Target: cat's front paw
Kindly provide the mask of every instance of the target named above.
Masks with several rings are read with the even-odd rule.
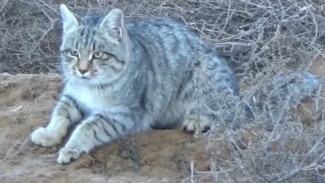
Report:
[[[31,135],[31,139],[33,143],[39,145],[47,147],[49,147],[57,145],[61,142],[61,138],[56,135],[57,134],[49,133],[46,129],[46,128],[41,127],[34,131]]]
[[[74,160],[78,159],[80,156],[82,152],[81,150],[74,148],[69,148],[65,147],[63,148],[59,151],[59,155],[57,161],[60,164],[67,164]]]

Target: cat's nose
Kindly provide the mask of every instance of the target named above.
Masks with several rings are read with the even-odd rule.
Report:
[[[88,70],[82,69],[78,69],[78,70],[81,74],[85,74],[87,71]]]

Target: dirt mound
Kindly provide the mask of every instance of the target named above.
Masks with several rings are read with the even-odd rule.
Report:
[[[32,131],[39,126],[45,126],[50,116],[51,111],[58,97],[61,86],[61,81],[60,76],[56,74],[46,75],[18,75],[0,74],[0,136],[1,140],[0,153],[0,182],[106,182],[180,182],[189,178],[190,172],[190,164],[194,161],[196,170],[209,170],[209,157],[205,150],[203,140],[184,133],[180,130],[160,130],[152,131],[112,143],[112,144],[97,148],[89,155],[85,155],[79,160],[69,165],[62,166],[56,163],[57,151],[60,147],[46,148],[41,148],[31,143],[29,136]]]
[[[29,134],[38,127],[46,125],[50,117],[51,111],[57,100],[62,87],[61,77],[57,74],[38,74],[32,75],[22,74],[16,75],[0,74],[0,182],[4,183],[9,182],[98,182],[175,182],[190,182],[191,176],[191,162],[194,163],[196,182],[214,182],[208,178],[201,180],[198,176],[205,177],[214,173],[212,159],[219,162],[221,167],[227,164],[232,164],[246,161],[245,152],[250,156],[255,156],[257,162],[259,156],[266,158],[273,154],[278,155],[282,153],[293,156],[310,158],[318,160],[318,155],[311,151],[319,143],[311,139],[318,139],[315,135],[321,123],[315,123],[324,115],[324,98],[320,97],[317,104],[320,113],[311,111],[316,108],[314,102],[308,101],[296,110],[297,118],[301,120],[304,125],[309,126],[299,134],[293,135],[302,137],[297,139],[279,138],[274,140],[270,143],[261,141],[263,135],[273,133],[269,132],[265,133],[255,127],[239,130],[237,134],[244,134],[241,138],[245,144],[252,144],[236,156],[236,150],[232,149],[231,140],[227,138],[227,131],[216,138],[209,140],[214,140],[214,157],[210,157],[203,138],[190,135],[179,129],[171,130],[155,130],[117,141],[111,144],[100,147],[94,150],[88,155],[84,155],[78,160],[68,165],[60,165],[56,164],[57,152],[64,143],[60,147],[44,148],[35,145],[30,141]],[[221,180],[226,180],[223,176],[243,182],[254,182],[254,176],[250,177],[237,176],[235,167],[228,170],[218,170]],[[315,75],[324,76],[324,61],[314,62],[310,69]],[[266,154],[260,153],[258,149],[254,149],[254,143],[271,148],[264,149]],[[249,168],[260,168],[267,162],[273,162],[263,160],[263,164],[248,165]],[[308,172],[320,173],[321,169],[312,167]],[[289,130],[278,133],[279,137],[288,135]],[[298,176],[306,177],[303,168]],[[290,123],[286,127],[294,127],[296,123]],[[226,171],[235,172],[229,175]],[[300,164],[309,162],[304,160]],[[318,181],[324,179],[316,177]],[[230,134],[230,138],[236,137]],[[298,139],[305,139],[304,142]],[[240,162],[238,158],[243,158]],[[315,177],[312,173],[310,176]],[[306,167],[310,167],[307,163]]]

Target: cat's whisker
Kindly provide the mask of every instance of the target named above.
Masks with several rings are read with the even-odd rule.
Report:
[[[92,80],[92,84],[96,91],[98,91],[97,88],[96,80]]]
[[[100,84],[97,78],[95,78],[95,80],[98,85],[101,95],[103,95],[102,89]]]
[[[69,81],[71,77],[67,75],[64,77],[63,78],[63,83],[65,83]]]

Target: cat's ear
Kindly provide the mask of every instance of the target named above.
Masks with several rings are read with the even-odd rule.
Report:
[[[105,16],[100,25],[100,29],[107,30],[110,36],[119,41],[121,40],[125,33],[124,26],[124,19],[123,12],[119,9],[114,9],[110,11],[108,15]]]
[[[78,26],[78,22],[76,18],[72,13],[66,6],[67,5],[61,4],[60,6],[60,10],[63,21],[63,32],[67,32],[74,29]]]

